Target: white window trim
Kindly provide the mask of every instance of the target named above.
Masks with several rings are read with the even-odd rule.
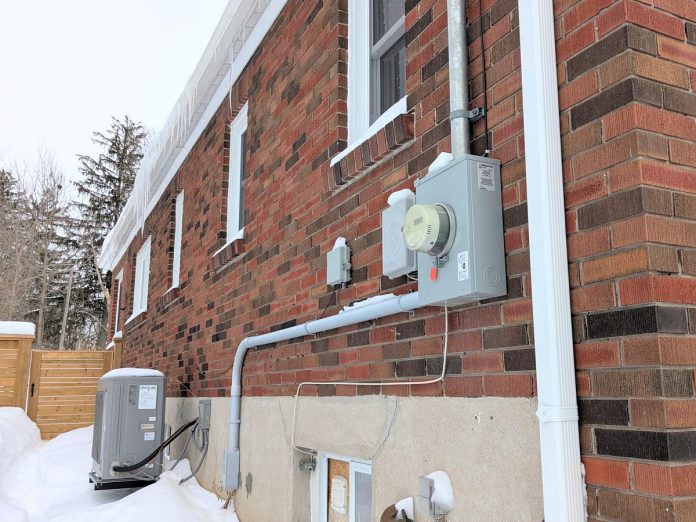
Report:
[[[349,27],[348,48],[348,93],[347,102],[348,124],[348,146],[331,159],[330,166],[334,165],[386,126],[391,121],[401,114],[407,113],[407,96],[403,97],[370,124],[372,92],[372,87],[370,79],[372,66],[371,51],[371,0],[351,0],[348,4],[348,23]]]
[[[149,286],[151,247],[151,237],[148,237],[138,252],[136,256],[135,278],[133,300],[133,311],[126,323],[128,323],[140,314],[147,310],[147,305]]]
[[[328,460],[330,459],[348,462],[350,467],[349,488],[349,508],[350,522],[353,522],[354,512],[352,500],[353,496],[353,475],[354,471],[362,472],[372,474],[371,470],[372,462],[365,460],[328,452],[320,452],[317,456],[317,480],[312,481],[311,486],[311,501],[312,509],[311,518],[312,522],[327,522],[329,505],[328,504]]]
[[[247,129],[248,107],[246,103],[231,123],[230,128],[230,158],[227,201],[227,212],[226,243],[220,250],[224,249],[228,245],[233,242],[244,237],[244,223],[240,223],[239,208],[240,204],[241,178],[241,168],[242,164],[241,151],[241,138]]]
[[[117,283],[116,298],[116,305],[114,321],[114,332],[118,332],[119,327],[120,315],[120,309],[122,289],[123,277],[123,268],[114,278]]]
[[[183,213],[184,209],[184,189],[176,196],[175,211],[175,222],[174,241],[173,252],[172,275],[172,284],[170,290],[179,287],[180,281],[181,254],[182,242]]]
[[[356,483],[355,476],[356,472],[372,476],[372,466],[369,464],[358,462],[352,459],[349,464],[349,522],[355,522],[356,510],[355,505],[356,493],[355,489]]]

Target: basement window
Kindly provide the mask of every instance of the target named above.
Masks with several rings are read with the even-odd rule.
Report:
[[[349,34],[348,39],[348,147],[331,160],[332,165],[369,138],[400,114],[407,113],[406,79],[405,16],[405,5],[403,0],[351,0],[348,5]]]
[[[175,204],[175,216],[174,239],[172,265],[172,288],[178,288],[180,281],[181,250],[182,238],[183,210],[184,208],[184,191],[182,190],[177,196]]]
[[[329,454],[322,454],[319,459],[321,476],[320,485],[321,497],[321,522],[370,522],[372,518],[372,475],[371,464],[360,460]]]
[[[134,288],[133,301],[133,311],[130,319],[132,319],[141,313],[146,311],[147,307],[150,267],[151,241],[151,237],[149,237],[142,246],[137,254],[136,259]]]
[[[247,180],[245,159],[246,153],[246,136],[247,126],[248,104],[245,104],[231,124],[230,129],[230,156],[227,204],[227,244],[244,237],[244,191]]]

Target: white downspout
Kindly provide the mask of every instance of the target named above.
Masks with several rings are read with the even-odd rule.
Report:
[[[533,312],[535,331],[536,370],[538,385],[541,459],[545,521],[550,522],[578,522],[587,520],[580,453],[567,260],[564,204],[553,9],[551,0],[520,0],[519,5],[526,172],[528,207]]]
[[[407,312],[418,308],[418,292],[398,296],[394,296],[321,319],[310,321],[300,325],[256,336],[247,337],[241,341],[236,351],[232,371],[231,396],[230,437],[229,446],[225,453],[224,472],[224,486],[227,491],[234,491],[239,488],[240,456],[241,394],[241,386],[243,362],[247,351],[251,348],[335,329],[403,312]]]

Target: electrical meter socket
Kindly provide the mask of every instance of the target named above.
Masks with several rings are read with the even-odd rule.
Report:
[[[405,218],[403,228],[404,242],[409,249],[417,252],[419,301],[421,305],[457,305],[506,295],[505,261],[500,176],[500,161],[490,158],[466,155],[432,172],[416,182],[416,204],[410,208]]]

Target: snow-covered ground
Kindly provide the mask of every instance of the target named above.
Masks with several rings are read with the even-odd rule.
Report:
[[[163,473],[159,481],[142,489],[95,491],[88,481],[88,473],[91,468],[91,451],[92,427],[84,428],[65,433],[48,442],[42,442],[36,425],[18,408],[0,407],[0,521],[5,522],[123,522],[145,520],[152,522],[200,521],[213,522],[239,522],[232,507],[225,510],[217,496],[200,487],[194,478],[179,487],[179,480],[191,472],[187,461],[182,461],[175,470]]]

